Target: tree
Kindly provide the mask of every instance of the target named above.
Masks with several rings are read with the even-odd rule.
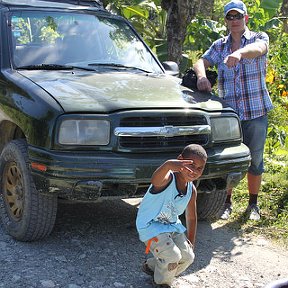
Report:
[[[287,19],[288,11],[288,0],[283,0],[282,6],[281,9],[281,13],[284,17],[285,15],[285,18],[283,22],[283,28],[284,32],[288,33],[288,23]]]
[[[183,47],[183,43],[186,36],[187,26],[195,16],[199,6],[199,0],[162,0],[161,5],[163,9],[167,12],[167,21],[166,25],[167,29],[168,59],[175,62],[179,64],[181,59]]]
[[[198,12],[202,15],[206,17],[212,17],[213,15],[214,2],[216,2],[213,0],[200,0]]]

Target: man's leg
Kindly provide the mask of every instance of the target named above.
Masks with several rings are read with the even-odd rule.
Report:
[[[242,121],[243,138],[243,142],[249,147],[251,155],[251,164],[248,170],[247,177],[249,197],[249,204],[246,210],[246,212],[250,214],[249,217],[252,220],[260,220],[260,211],[258,205],[257,207],[258,196],[261,186],[262,174],[264,171],[264,162],[263,157],[265,145],[266,138],[267,136],[268,120],[267,116],[263,116],[249,121]]]
[[[243,134],[243,143],[247,145],[250,150],[251,158],[251,164],[248,170],[247,177],[249,197],[249,204],[245,212],[250,213],[249,219],[253,220],[260,220],[260,214],[259,209],[257,205],[258,196],[261,186],[262,174],[264,171],[264,164],[263,157],[266,138],[267,137],[268,119],[266,115],[261,117],[254,119],[246,121],[242,121],[241,123]],[[227,196],[223,214],[221,215],[221,219],[228,219],[232,211],[232,203],[231,199],[232,189],[227,189]]]
[[[256,204],[257,204],[257,197],[260,190],[262,178],[262,175],[254,175],[248,172],[247,178],[248,182],[249,200],[249,205]]]
[[[261,186],[262,175],[254,175],[248,172],[247,177],[248,182],[249,200],[249,204],[246,210],[246,212],[250,214],[249,216],[250,220],[259,220],[260,218],[260,210],[257,204],[258,200],[258,194],[260,190]]]

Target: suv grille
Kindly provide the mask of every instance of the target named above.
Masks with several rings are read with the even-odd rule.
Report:
[[[207,144],[208,140],[208,134],[197,134],[195,135],[185,135],[170,137],[163,137],[159,136],[151,137],[127,137],[125,136],[119,137],[120,148],[140,149],[140,148],[145,150],[149,149],[160,150],[156,148],[181,148],[191,143],[203,145]],[[176,115],[178,116],[135,117],[130,117],[121,119],[120,124],[121,127],[156,127],[173,126],[177,127],[186,126],[207,125],[207,119],[203,116],[198,116]]]

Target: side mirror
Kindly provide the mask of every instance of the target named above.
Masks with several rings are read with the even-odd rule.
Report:
[[[166,61],[162,63],[163,66],[167,74],[170,75],[178,77],[179,75],[179,68],[177,63],[172,61]]]

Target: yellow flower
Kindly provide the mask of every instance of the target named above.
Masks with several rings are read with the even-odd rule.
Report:
[[[288,97],[288,91],[283,90],[281,96],[284,97]],[[280,86],[280,85],[279,84],[279,86]],[[284,86],[284,85],[283,84],[283,86]]]
[[[273,70],[269,70],[266,76],[266,82],[272,84],[273,84],[275,77],[275,71]]]
[[[282,84],[278,85],[279,90],[280,89],[283,89],[285,86]]]

